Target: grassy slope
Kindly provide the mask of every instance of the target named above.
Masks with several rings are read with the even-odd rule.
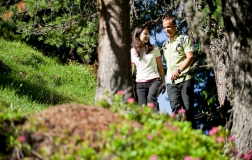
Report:
[[[78,64],[64,65],[60,64],[56,59],[48,58],[41,53],[22,43],[18,42],[11,42],[0,38],[0,105],[6,107],[10,107],[14,110],[17,109],[22,112],[33,113],[56,104],[75,103],[82,104],[86,104],[90,105],[94,103],[94,97],[96,86],[96,81],[91,71],[91,67]]]

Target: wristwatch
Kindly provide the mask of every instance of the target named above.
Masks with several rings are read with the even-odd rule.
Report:
[[[177,69],[177,71],[180,75],[181,74],[181,70],[179,69]]]

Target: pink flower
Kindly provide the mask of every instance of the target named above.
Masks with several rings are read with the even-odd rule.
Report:
[[[178,127],[174,126],[172,128],[173,131],[177,131],[178,129]]]
[[[168,128],[174,131],[177,131],[178,129],[178,127],[174,126],[173,126],[167,122],[164,122],[164,125]]]
[[[150,140],[154,139],[152,138],[154,137],[150,134],[146,137]]]
[[[124,95],[124,90],[120,90],[116,93],[119,95]]]
[[[184,160],[192,160],[191,156],[186,156],[185,155]]]
[[[158,156],[156,155],[152,155],[150,158],[150,160],[158,160]]]
[[[168,122],[164,122],[164,125],[168,128],[172,127],[171,126]]]
[[[236,150],[233,150],[233,154],[236,154],[234,155],[238,154],[238,150],[234,149]]]
[[[229,138],[228,136],[228,141],[233,142],[235,140],[231,135]]]
[[[249,154],[245,154],[243,158],[246,160],[250,160],[251,157],[252,159],[252,156]]]
[[[200,158],[196,157],[198,158],[193,159],[196,160],[200,160]]]
[[[127,99],[128,103],[134,103],[135,101],[136,100],[132,97],[133,98],[129,98],[128,101]]]
[[[245,155],[241,153],[241,154],[238,155],[238,158],[241,158]]]
[[[250,150],[246,153],[252,155],[252,150]]]
[[[170,114],[170,117],[174,118],[176,114],[173,112]]]
[[[218,127],[211,127],[213,128],[209,131],[209,135],[213,135],[217,133],[218,131]]]
[[[22,135],[18,137],[18,140],[22,143],[24,143],[26,140],[25,136]]]
[[[148,103],[148,107],[153,108],[155,107],[154,103]]]
[[[178,114],[181,115],[186,113],[186,110],[182,108],[178,110]]]
[[[218,137],[217,140],[218,143],[224,142],[224,138],[222,137]]]
[[[132,129],[128,130],[128,134],[130,135],[134,132],[131,130]]]

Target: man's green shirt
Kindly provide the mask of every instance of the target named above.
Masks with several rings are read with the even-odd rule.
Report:
[[[186,53],[190,52],[194,52],[194,49],[193,44],[188,36],[184,35],[184,37],[183,46],[180,45],[180,34],[177,34],[174,38],[167,41],[165,45],[164,52],[164,56],[166,60],[167,68],[167,78],[166,82],[169,84],[173,83],[172,82],[171,77],[173,72],[177,71],[177,70],[182,64],[186,58]],[[175,84],[179,83],[186,80],[193,78],[193,75],[188,73],[190,70],[191,66],[181,72],[180,76],[181,77],[175,80]]]

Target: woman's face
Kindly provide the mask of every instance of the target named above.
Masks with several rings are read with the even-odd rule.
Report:
[[[149,33],[148,29],[144,29],[140,35],[140,37],[139,37],[142,45],[146,44],[147,42],[148,44],[149,38]]]

